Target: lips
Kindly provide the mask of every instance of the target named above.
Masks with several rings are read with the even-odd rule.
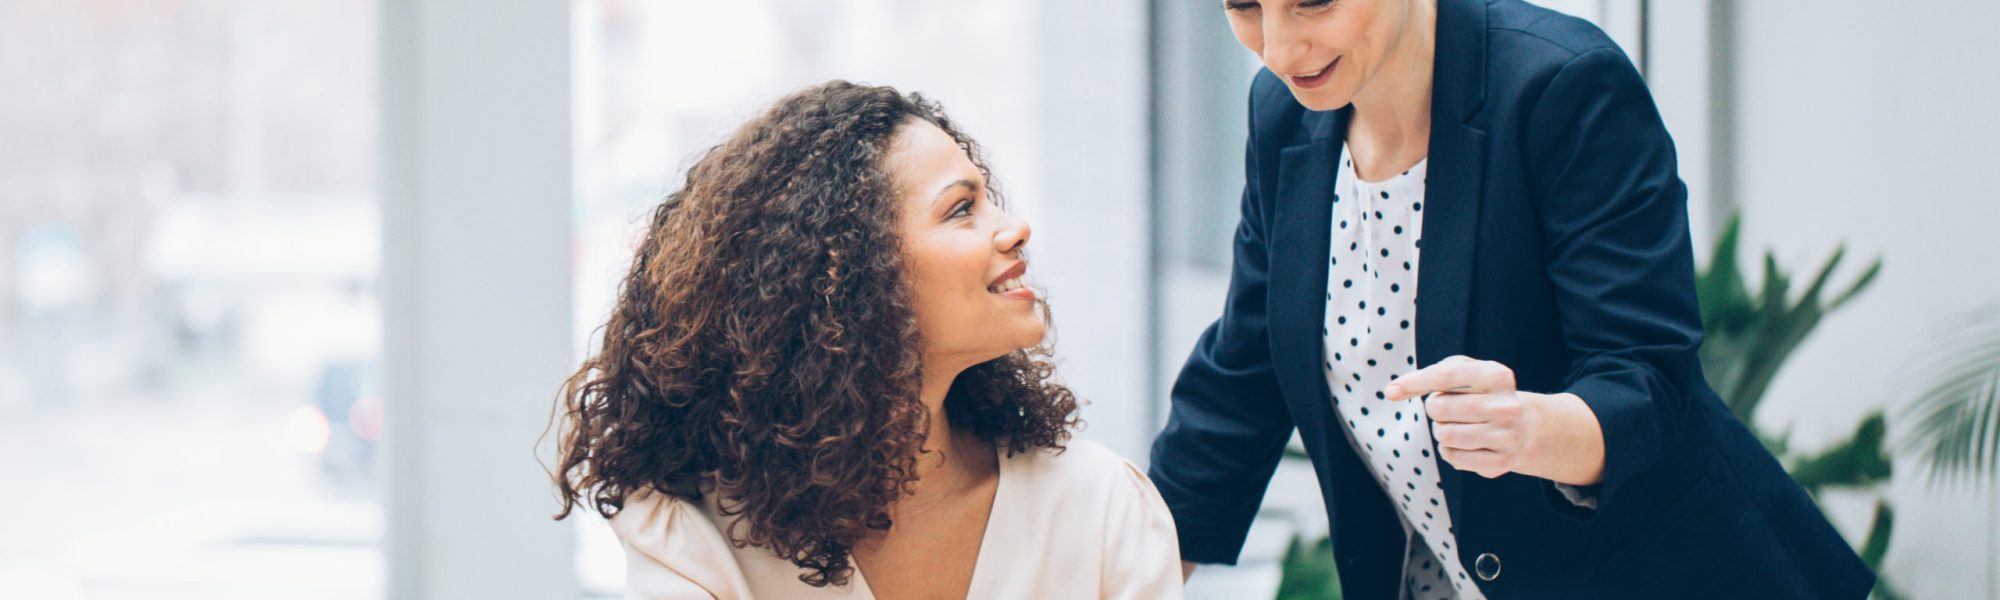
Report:
[[[1022,279],[1026,269],[1026,262],[1017,262],[992,281],[986,288],[989,292],[1005,296],[1024,299],[1034,299],[1034,291],[1025,284]]]
[[[1318,87],[1330,80],[1332,74],[1340,63],[1341,57],[1335,57],[1331,62],[1317,71],[1301,74],[1293,74],[1288,77],[1294,86],[1303,89],[1310,89]]]

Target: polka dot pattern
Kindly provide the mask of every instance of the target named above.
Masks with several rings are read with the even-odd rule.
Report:
[[[1332,236],[1323,345],[1325,373],[1340,420],[1348,425],[1346,434],[1400,512],[1406,532],[1412,536],[1404,574],[1404,598],[1484,599],[1454,551],[1455,533],[1441,488],[1430,426],[1420,401],[1388,401],[1380,391],[1395,377],[1415,370],[1415,317],[1426,161],[1384,182],[1364,182],[1356,175],[1346,149],[1342,149],[1333,202]]]

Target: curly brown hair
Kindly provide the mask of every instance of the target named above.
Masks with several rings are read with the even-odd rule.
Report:
[[[713,482],[727,514],[742,516],[728,533],[733,543],[765,548],[806,570],[799,579],[814,586],[845,585],[852,571],[849,551],[871,531],[890,527],[889,507],[911,489],[930,416],[920,401],[920,344],[897,231],[899,208],[886,155],[904,126],[924,120],[947,132],[990,180],[979,146],[954,126],[935,102],[889,88],[834,81],[793,93],[707,152],[689,169],[684,184],[656,209],[594,354],[564,384],[558,402],[560,520],[586,500],[608,519],[631,494],[650,489],[700,499],[688,482]],[[953,382],[943,404],[949,424],[1016,453],[1063,446],[1076,422],[1076,397],[1055,379],[1047,340],[965,370]]]

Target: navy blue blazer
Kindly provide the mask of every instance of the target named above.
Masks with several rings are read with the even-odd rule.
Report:
[[[1677,176],[1674,148],[1643,80],[1625,55],[1600,30],[1584,21],[1512,0],[1438,0],[1435,75],[1416,331],[1420,365],[1461,354],[1508,365],[1522,391],[1576,393],[1601,422],[1607,461],[1595,511],[1572,505],[1546,480],[1514,474],[1488,479],[1438,464],[1466,571],[1489,553],[1499,573],[1479,586],[1492,598],[1863,598],[1875,577],[1777,462],[1706,386],[1696,355],[1703,331],[1695,291],[1684,185]],[[1172,415],[1152,448],[1150,476],[1174,513],[1185,560],[1233,564],[1286,442],[1296,426],[1319,478],[1329,515],[1337,568],[1347,598],[1392,598],[1399,588],[1406,540],[1391,500],[1347,441],[1320,368],[1333,178],[1350,111],[1308,111],[1266,70],[1251,85],[1247,175],[1224,314],[1201,337],[1172,390]]]

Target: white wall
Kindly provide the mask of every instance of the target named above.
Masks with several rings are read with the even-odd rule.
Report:
[[[1715,78],[1727,73],[1727,69],[1716,69],[1711,3],[1707,1],[1654,2],[1647,6],[1647,42],[1642,64],[1648,85],[1665,123],[1675,143],[1680,176],[1688,188],[1688,209],[1696,258],[1705,261],[1721,222],[1716,215],[1728,211],[1713,206],[1719,200],[1727,200],[1713,193],[1712,163],[1718,151],[1711,142],[1719,114],[1715,109],[1714,95],[1723,90],[1715,85]]]
[[[1081,413],[1088,425],[1083,434],[1142,464],[1156,426],[1151,421],[1148,320],[1150,316],[1148,220],[1152,204],[1149,187],[1147,10],[1143,0],[1080,3],[1063,0],[1040,0],[1036,26],[1039,122],[1042,139],[1041,189],[1032,191],[1039,201],[1041,220],[1035,223],[1039,250],[1031,250],[1034,267],[1050,294],[1062,378],[1089,404]]]
[[[558,508],[534,450],[559,383],[571,368],[570,110],[569,7],[562,3],[486,3],[461,0],[401,0],[382,3],[381,40],[385,317],[388,495],[389,598],[576,598],[571,529],[548,518]]]
[[[1849,276],[1874,255],[1886,258],[1884,271],[1871,290],[1830,318],[1806,341],[1770,390],[1761,424],[1779,430],[1792,425],[1795,444],[1814,449],[1847,435],[1865,413],[1896,401],[1918,383],[1905,375],[1913,361],[1930,353],[1925,344],[1965,309],[2000,301],[1999,236],[1991,235],[2000,218],[2000,195],[1985,181],[2000,162],[2000,121],[1992,114],[2000,89],[2000,40],[1990,30],[2000,19],[2000,4],[1928,0],[1881,5],[1765,0],[1736,3],[1736,197],[1745,214],[1745,250],[1774,248],[1783,266],[1807,272],[1844,240],[1849,245]],[[1994,552],[1996,503],[1988,496],[1926,492],[1915,465],[1900,460],[1893,492],[1900,516],[1885,570],[1902,590],[1923,598],[2000,597],[1992,579],[2000,567]],[[1835,497],[1835,520],[1852,536],[1860,536],[1868,518],[1865,500]]]

